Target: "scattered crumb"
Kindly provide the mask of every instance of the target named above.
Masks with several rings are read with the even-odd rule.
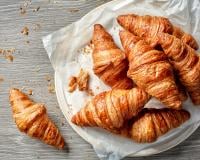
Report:
[[[68,89],[69,92],[72,92],[76,90],[77,86],[77,78],[75,76],[71,76],[69,80]]]
[[[24,7],[20,7],[20,11],[21,15],[27,14],[26,13],[26,9]]]
[[[33,12],[35,12],[39,11],[40,7],[39,5],[37,8],[33,9]]]
[[[85,47],[78,50],[79,52],[83,52],[83,54],[92,54],[92,53],[94,49],[94,45],[91,43],[85,46]]]
[[[30,88],[28,91],[28,95],[33,95],[33,92]]]
[[[55,93],[55,87],[53,83],[49,83],[48,85],[48,89],[49,93]]]
[[[75,8],[71,8],[70,10],[69,8],[69,12],[74,13],[81,11],[80,10]]]
[[[10,60],[8,61],[13,62],[14,58],[14,56],[12,55],[15,51],[15,48],[11,48],[13,49],[0,49],[0,54],[4,55],[5,59]]]
[[[3,76],[0,76],[0,82],[1,84],[4,80]]]
[[[63,121],[61,124],[61,126],[64,126],[65,125]]]
[[[84,69],[81,69],[77,78],[77,81],[78,87],[80,91],[84,91],[88,90],[89,78],[90,78],[88,72],[83,70]]]
[[[5,54],[5,58],[11,62],[13,62],[14,58],[14,56],[10,54],[6,55]]]
[[[46,75],[45,78],[48,82],[50,82],[52,78],[51,77],[50,75]]]
[[[25,42],[28,44],[31,42],[28,40]]]
[[[25,35],[28,35],[29,34],[29,30],[28,27],[25,26],[22,30],[21,33]]]
[[[88,89],[87,91],[88,95],[93,96],[94,96],[94,93],[92,89]]]
[[[76,90],[77,86],[80,91],[85,91],[88,95],[93,96],[94,96],[94,94],[92,90],[93,89],[89,89],[89,81],[90,77],[88,72],[83,70],[82,67],[77,77],[73,76],[70,77],[68,87],[68,92],[72,92]]]
[[[96,88],[98,91],[100,89],[98,85]]]
[[[41,25],[37,23],[35,25],[34,23],[33,29],[34,31],[38,31],[41,27]]]

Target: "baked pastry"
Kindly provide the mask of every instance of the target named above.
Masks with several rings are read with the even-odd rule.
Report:
[[[117,18],[119,24],[127,30],[136,35],[140,37],[146,38],[146,41],[153,47],[155,47],[157,45],[157,41],[156,36],[158,33],[167,33],[172,34],[178,38],[179,38],[185,43],[191,46],[192,48],[197,49],[198,49],[198,45],[196,41],[193,36],[184,32],[184,31],[177,27],[172,25],[170,21],[166,18],[157,16],[151,16],[147,15],[141,16],[133,14],[129,14],[125,15],[122,15]]]
[[[137,115],[139,111],[140,111],[150,98],[147,93],[142,90],[138,88],[134,88],[130,90],[114,89],[110,91],[103,92],[97,95],[90,101],[77,113],[72,117],[71,121],[75,124],[81,126],[96,126],[101,127],[105,129],[112,130],[122,127],[125,121]]]
[[[195,50],[190,47],[174,36],[165,33],[161,33],[158,35],[159,43],[162,47],[166,55],[167,55],[177,74],[181,83],[184,85],[188,92],[194,104],[198,105],[199,103],[200,105],[200,62],[199,57],[196,53]]]
[[[129,63],[128,77],[129,77],[133,80],[136,85],[145,91],[150,95],[153,96],[159,100],[169,108],[180,109],[182,104],[178,90],[175,81],[172,67],[168,61],[167,56],[161,51],[156,50],[154,49],[143,40],[141,40],[135,43],[137,37],[127,31],[121,31],[120,34],[121,41],[126,53],[128,57]]]
[[[144,109],[133,121],[131,126],[129,130],[130,137],[135,141],[139,143],[147,143],[155,141],[157,138],[163,135],[172,129],[178,127],[190,118],[190,114],[186,110],[182,110],[162,109]],[[127,126],[123,132],[120,133],[123,133],[127,130]]]
[[[99,24],[95,24],[94,27],[94,31],[93,35],[92,42],[94,45],[94,49],[92,54],[93,60],[93,69],[95,74],[106,84],[116,89],[129,89],[133,88],[133,82],[127,77],[128,63],[124,52],[121,51],[116,45],[111,35],[107,32],[106,31],[103,26]]]
[[[14,119],[16,124],[20,131],[25,133],[32,137],[38,138],[47,144],[54,146],[60,149],[64,149],[64,140],[59,131],[54,124],[49,118],[46,112],[46,107],[42,104],[37,103],[33,102],[30,98],[19,90],[17,89],[11,89],[10,92],[10,98],[9,96],[11,107],[12,105],[13,117]]]

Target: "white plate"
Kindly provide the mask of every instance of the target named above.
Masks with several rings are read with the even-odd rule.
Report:
[[[183,141],[187,138],[197,129],[200,124],[200,123],[195,123],[195,124],[188,126],[182,129],[172,136],[165,141],[161,143],[158,143],[153,145],[149,148],[148,149],[144,149],[136,153],[130,155],[128,155],[133,157],[142,156],[146,156],[156,154],[167,150],[175,146]],[[59,104],[60,107],[64,115],[69,123],[76,132],[84,139],[90,143],[88,139],[87,134],[76,126],[71,123],[70,107],[67,102],[67,99],[65,95],[66,88],[66,84],[62,84],[62,82],[59,78],[58,73],[55,72],[55,85],[56,93]],[[117,6],[119,0],[115,0],[105,4],[93,10],[82,18],[89,17],[95,13],[96,12],[103,11],[105,7],[110,6]]]

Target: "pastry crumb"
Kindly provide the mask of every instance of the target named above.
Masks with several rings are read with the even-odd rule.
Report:
[[[77,77],[73,76],[72,75],[69,79],[68,90],[68,92],[72,92],[76,90],[77,87],[79,90],[80,91],[85,91],[88,95],[93,96],[94,96],[94,94],[92,90],[93,89],[89,89],[89,80],[90,78],[89,73],[81,68],[79,73]]]
[[[75,76],[71,76],[69,80],[68,89],[69,92],[72,92],[76,90],[77,86],[77,78]]]
[[[87,45],[83,48],[80,50],[85,54],[92,54],[94,47],[95,46],[91,43]]]
[[[96,88],[98,91],[100,89],[98,85]]]
[[[48,86],[48,92],[51,93],[55,93],[55,87],[53,83],[49,83]]]
[[[33,12],[36,12],[40,10],[40,6],[36,7],[38,8],[33,9]]]
[[[74,8],[72,8],[70,9],[69,10],[70,13],[75,13],[80,11],[81,10]]]
[[[93,96],[94,96],[94,93],[92,89],[88,89],[87,91],[88,95]]]
[[[4,81],[4,80],[3,76],[0,76],[0,83]]]
[[[33,25],[33,30],[36,31],[40,30],[41,26],[39,23],[37,23]]]
[[[28,40],[25,42],[28,44],[31,42]]]
[[[28,27],[25,26],[22,30],[21,33],[25,35],[28,35],[29,34],[29,30]]]
[[[77,78],[77,81],[78,87],[80,91],[84,91],[88,90],[89,78],[90,78],[88,72],[83,70],[84,69],[81,69]]]
[[[4,59],[11,61],[9,62],[13,62],[14,58],[14,56],[12,55],[15,51],[15,48],[9,49],[1,49],[0,47],[0,54],[1,54],[6,58]]]
[[[46,75],[45,78],[48,82],[50,82],[52,78],[51,77],[50,75]]]
[[[22,15],[26,14],[26,9],[24,7],[20,7],[20,14]]]
[[[33,92],[30,88],[28,91],[28,95],[33,95]]]
[[[14,58],[14,56],[10,54],[9,55],[5,55],[5,58],[11,62],[13,62]]]

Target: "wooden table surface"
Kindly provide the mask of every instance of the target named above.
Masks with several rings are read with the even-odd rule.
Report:
[[[15,49],[13,63],[6,59],[1,53],[0,58],[0,79],[5,79],[0,81],[0,159],[17,160],[41,159],[48,160],[53,159],[57,160],[62,159],[77,160],[82,159],[89,160],[98,159],[90,144],[86,142],[72,130],[63,116],[59,108],[55,94],[48,91],[48,83],[54,83],[53,76],[54,72],[42,44],[41,37],[46,35],[77,20],[94,8],[110,0],[34,0],[30,1],[10,0],[0,0],[0,49]],[[17,87],[23,89],[27,94],[31,88],[33,92],[32,98],[36,101],[46,103],[49,115],[60,129],[66,141],[67,149],[60,151],[53,148],[27,136],[19,132],[12,118],[11,109],[8,102],[8,95],[10,87]],[[156,155],[143,158],[125,158],[139,160],[145,159],[150,160],[158,160],[156,159],[169,160],[173,159],[180,160],[186,160],[191,159],[200,160],[200,129],[198,129],[191,137],[179,145],[163,153]],[[20,32],[26,25],[29,29],[29,35],[24,35]],[[51,81],[47,82],[47,77],[51,77]]]

